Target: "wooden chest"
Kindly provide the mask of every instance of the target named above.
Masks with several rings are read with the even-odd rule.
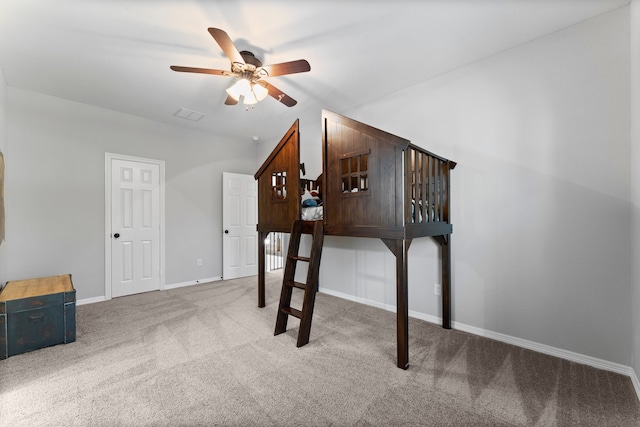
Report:
[[[17,281],[9,281],[0,293],[0,360],[15,355],[53,345],[72,342],[76,340],[76,298],[70,274]]]

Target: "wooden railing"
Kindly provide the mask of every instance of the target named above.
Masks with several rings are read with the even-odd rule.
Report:
[[[423,223],[442,222],[449,223],[449,194],[450,190],[449,171],[455,167],[456,163],[427,151],[411,144],[405,152],[404,164],[405,172],[405,223]]]

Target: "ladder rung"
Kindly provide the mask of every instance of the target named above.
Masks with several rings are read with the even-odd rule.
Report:
[[[299,261],[310,262],[311,260],[311,258],[310,257],[296,256],[288,256],[289,259]]]
[[[291,307],[285,307],[281,308],[281,311],[286,314],[291,315],[299,319],[303,318],[302,317],[302,312],[299,310],[295,309]]]
[[[284,280],[283,283],[288,286],[293,287],[295,287],[301,289],[306,289],[306,284],[304,283],[298,282],[291,280]]]

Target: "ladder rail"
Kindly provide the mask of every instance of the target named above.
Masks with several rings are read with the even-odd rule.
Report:
[[[297,342],[297,348],[308,343],[316,295],[318,287],[319,272],[324,236],[322,221],[313,221],[295,220],[292,226],[286,262],[274,335],[286,332],[288,316],[292,315],[300,319],[300,323]],[[312,242],[309,257],[299,256],[301,234],[312,234]],[[302,309],[298,310],[291,307],[292,292],[294,287],[304,290]],[[296,268],[299,261],[308,263],[306,283],[295,282],[295,276]]]

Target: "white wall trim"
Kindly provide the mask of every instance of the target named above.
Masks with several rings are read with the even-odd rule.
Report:
[[[167,285],[165,285],[164,289],[166,290],[196,285],[213,282],[222,280],[222,277],[218,276],[219,277],[214,277],[195,280],[178,283]]]
[[[166,250],[165,223],[165,161],[153,159],[110,153],[106,152],[105,155],[105,243],[105,299],[108,300],[112,298],[111,289],[111,206],[111,187],[112,183],[111,178],[112,169],[111,164],[113,159],[154,164],[159,166],[159,171],[160,225],[160,290],[163,290],[165,286],[165,254]]]
[[[617,373],[630,377],[637,395],[640,400],[640,382],[635,372],[631,367],[550,346],[495,332],[490,331],[456,322],[452,322],[452,328],[469,333],[535,351],[557,357],[574,362]],[[395,313],[396,309],[395,305],[384,304],[359,297],[332,290],[320,288],[319,292],[329,295],[383,309]],[[410,310],[408,316],[441,325],[442,319],[439,317],[425,314]]]
[[[476,335],[481,336],[535,351],[578,363],[613,372],[622,374],[631,377],[633,370],[631,367],[589,356],[550,346],[503,334],[486,330],[479,328],[454,322],[452,322],[454,328],[466,332]]]
[[[96,303],[103,302],[107,300],[105,296],[99,296],[101,297],[96,297],[83,299],[79,300],[76,301],[76,306],[90,304]]]
[[[222,277],[218,276],[219,277],[214,277],[201,279],[178,283],[173,284],[165,285],[163,290],[166,290],[190,286],[208,283],[222,280]],[[95,297],[78,300],[76,301],[76,305],[83,305],[104,302],[113,298],[108,298],[105,296],[98,296],[100,297]]]
[[[637,395],[640,400],[640,382],[636,374],[635,370],[631,369],[632,374],[630,376],[631,380]]]

